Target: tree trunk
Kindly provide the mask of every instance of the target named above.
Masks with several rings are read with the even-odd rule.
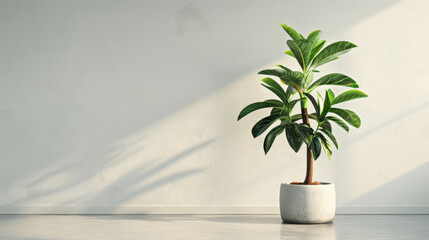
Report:
[[[308,145],[307,146],[307,161],[306,176],[304,181],[303,184],[307,184],[307,185],[312,183],[313,169],[313,156],[311,151]],[[310,127],[309,119],[308,115],[307,108],[301,108],[302,112],[301,111],[302,115],[303,123],[309,126]]]

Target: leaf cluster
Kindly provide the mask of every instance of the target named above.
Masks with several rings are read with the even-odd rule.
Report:
[[[298,72],[278,64],[276,69],[266,69],[259,72],[259,74],[270,76],[262,79],[262,85],[274,94],[279,99],[272,99],[253,103],[247,106],[239,113],[238,120],[254,111],[267,108],[271,109],[270,114],[257,122],[253,127],[251,132],[254,138],[261,135],[277,122],[278,124],[271,129],[266,136],[263,145],[265,153],[269,151],[277,136],[284,132],[290,146],[295,152],[299,151],[304,142],[313,153],[314,159],[319,158],[322,147],[329,158],[332,154],[332,144],[338,149],[338,143],[332,131],[332,122],[348,132],[350,125],[356,128],[360,127],[361,121],[358,115],[351,110],[338,108],[337,104],[368,96],[357,89],[359,85],[350,77],[340,73],[332,73],[325,75],[314,81],[313,75],[318,72],[317,67],[335,60],[357,46],[353,42],[341,41],[333,43],[324,48],[326,41],[320,39],[321,31],[317,30],[310,33],[306,38],[287,25],[282,24],[283,28],[292,39],[285,42],[290,49],[284,53],[295,58],[301,68]],[[327,85],[342,86],[354,89],[343,92],[336,97],[331,89],[326,89],[324,97],[315,89]],[[316,126],[312,127],[304,122],[304,109],[307,114],[308,100],[312,105],[315,111],[307,115]],[[292,115],[292,111],[299,101],[303,113]],[[280,83],[273,79],[270,77],[277,77]]]

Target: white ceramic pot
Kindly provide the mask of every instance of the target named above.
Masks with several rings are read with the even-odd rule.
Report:
[[[332,222],[335,216],[336,201],[335,196],[335,186],[331,183],[321,183],[321,185],[301,185],[286,183],[282,183],[280,190],[280,207],[281,217],[284,222],[295,223],[327,223]]]

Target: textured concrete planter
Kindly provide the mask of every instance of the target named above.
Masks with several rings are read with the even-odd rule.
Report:
[[[284,222],[295,223],[326,223],[334,221],[336,202],[335,197],[335,186],[331,183],[322,183],[322,185],[298,185],[287,183],[282,183],[280,190],[280,207],[281,217]]]

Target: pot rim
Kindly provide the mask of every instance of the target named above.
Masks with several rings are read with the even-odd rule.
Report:
[[[281,183],[281,185],[284,185],[298,187],[315,187],[330,186],[334,186],[334,183],[325,182],[321,182],[320,181],[321,185],[311,185],[295,184],[290,184],[293,182],[287,182],[285,183]]]

